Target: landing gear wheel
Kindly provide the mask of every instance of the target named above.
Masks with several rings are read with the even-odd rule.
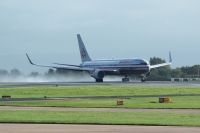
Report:
[[[103,82],[103,79],[96,79],[96,82]]]
[[[141,79],[141,82],[145,82],[145,79]]]
[[[129,82],[129,78],[122,78],[122,82]]]

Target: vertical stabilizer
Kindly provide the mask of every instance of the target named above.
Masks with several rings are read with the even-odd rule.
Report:
[[[80,34],[77,34],[78,41],[80,53],[81,58],[82,62],[88,61],[92,61],[91,60],[88,54],[83,42],[81,38]]]

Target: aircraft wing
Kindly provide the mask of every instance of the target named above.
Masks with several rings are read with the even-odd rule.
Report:
[[[70,66],[77,67],[81,68],[82,66],[75,65],[67,64],[54,63],[52,64],[61,65]]]
[[[36,66],[45,67],[55,68],[59,69],[63,69],[77,71],[94,71],[94,69],[92,68],[87,68],[79,67],[75,65],[70,65],[65,67],[61,66],[63,67],[59,66],[52,66],[48,65],[34,64],[29,57],[27,53],[26,55],[30,63],[31,64]]]
[[[169,62],[167,63],[158,64],[154,65],[151,65],[150,68],[155,68],[163,66],[170,65],[172,62],[171,52],[169,52]]]

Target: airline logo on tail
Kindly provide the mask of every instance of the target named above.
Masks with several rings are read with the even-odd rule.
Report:
[[[86,57],[86,53],[84,47],[81,51],[81,58],[85,58]]]

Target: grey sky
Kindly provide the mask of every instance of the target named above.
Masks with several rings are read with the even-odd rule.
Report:
[[[43,68],[30,65],[24,53],[28,53],[34,63],[50,65],[55,62],[59,63],[78,64],[81,62],[79,54],[77,39],[75,34],[80,34],[92,59],[113,58],[143,58],[148,60],[154,56],[159,57],[168,61],[168,51],[172,52],[173,61],[172,68],[184,66],[191,66],[195,64],[200,64],[199,54],[200,44],[200,1],[198,0],[138,0],[81,0],[0,0],[0,58],[1,62],[0,69],[10,70],[14,68],[19,69],[25,73],[29,73],[33,71],[45,72],[49,68]]]

